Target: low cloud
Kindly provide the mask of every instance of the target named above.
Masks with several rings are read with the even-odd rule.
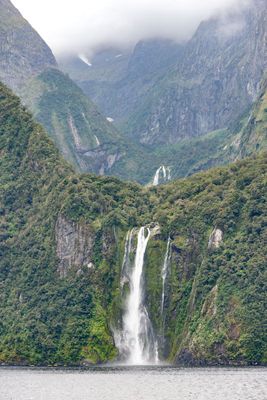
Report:
[[[113,46],[122,49],[133,45],[140,40],[156,38],[163,38],[172,39],[179,42],[186,40],[193,34],[200,22],[216,14],[232,12],[238,12],[248,5],[249,0],[77,0],[69,2],[65,0],[46,0],[41,2],[34,0],[12,0],[15,5],[48,43],[57,55],[70,55],[85,54],[89,56],[100,47]]]

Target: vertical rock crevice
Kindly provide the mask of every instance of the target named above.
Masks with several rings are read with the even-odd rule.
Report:
[[[90,227],[81,225],[68,220],[67,218],[60,214],[58,217],[55,228],[56,242],[56,252],[59,260],[58,271],[61,278],[65,278],[72,267],[77,271],[84,266],[90,269],[93,267],[92,260],[94,241],[94,235]]]

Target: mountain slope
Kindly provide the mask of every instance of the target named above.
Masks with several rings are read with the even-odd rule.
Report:
[[[33,76],[38,74],[47,68],[57,67],[57,63],[51,51],[46,44],[38,34],[21,15],[17,9],[13,6],[9,0],[0,0],[0,47],[1,51],[0,64],[0,80],[4,82],[14,90],[18,90],[23,85],[25,81]]]
[[[267,13],[266,0],[254,0],[250,8],[241,15],[230,15],[223,18],[213,19],[202,23],[193,37],[185,47],[182,59],[157,83],[140,104],[134,115],[129,118],[126,130],[139,135],[139,140],[143,143],[175,143],[183,138],[188,137],[198,136],[214,130],[226,128],[246,111],[256,99],[259,93],[261,81],[267,66],[266,30]]]
[[[266,0],[253,0],[250,7],[241,13],[228,14],[203,22],[191,40],[182,46],[167,41],[159,40],[140,42],[133,50],[120,54],[114,50],[100,52],[91,59],[91,67],[80,60],[62,61],[63,68],[70,73],[84,91],[94,99],[105,115],[114,118],[113,124],[120,128],[129,142],[124,152],[108,173],[127,179],[134,179],[143,184],[151,183],[158,169],[162,166],[171,168],[171,178],[187,176],[217,165],[224,165],[237,159],[266,148],[265,129],[258,132],[258,139],[252,139],[257,143],[246,153],[245,129],[249,117],[258,103],[267,62],[266,33]]]
[[[73,82],[59,70],[55,59],[50,49],[9,0],[0,0],[0,78],[18,94],[34,114],[37,119],[43,124],[67,160],[71,162],[77,170],[105,173],[120,156],[120,136],[117,130],[100,114],[95,106]]]
[[[267,145],[267,79],[265,78],[262,83],[260,96],[253,108],[248,121],[246,125],[243,129],[240,141],[239,149],[240,153],[240,157],[244,157],[254,153],[254,152],[266,149]]]
[[[179,178],[220,165],[226,165],[237,160],[259,152],[266,151],[267,147],[266,96],[266,78],[264,78],[260,86],[260,94],[252,106],[243,117],[238,119],[231,123],[228,129],[218,130],[195,138],[185,139],[171,146],[167,145],[142,147],[134,144],[127,150],[125,154],[111,169],[110,173],[125,179],[132,174],[138,182],[143,184],[152,183],[159,166],[164,166],[170,168],[171,179]]]
[[[37,120],[45,126],[50,135],[65,158],[75,166],[78,171],[89,171],[101,174],[107,173],[121,155],[123,150],[122,141],[120,134],[98,111],[93,103],[88,99],[77,85],[67,76],[57,69],[47,69],[40,74],[27,82],[20,93],[24,101],[33,112]]]
[[[93,66],[83,64],[70,65],[66,62],[63,67],[83,89],[88,95],[92,97],[104,113],[114,118],[116,124],[125,134],[146,145],[173,144],[184,139],[202,135],[220,129],[228,128],[235,121],[248,111],[260,92],[260,84],[267,66],[266,29],[267,23],[266,0],[253,0],[248,8],[239,13],[231,12],[202,22],[191,40],[182,46],[168,41],[157,40],[138,43],[134,51],[119,55],[114,52],[100,54],[91,60]],[[115,70],[120,70],[120,74],[115,74]]]
[[[160,356],[171,361],[196,364],[250,364],[267,362],[265,322],[266,280],[266,225],[267,220],[266,195],[267,175],[266,154],[245,160],[225,168],[218,168],[158,188],[146,189],[136,184],[124,183],[114,178],[77,175],[61,157],[40,126],[35,123],[30,116],[6,87],[0,85],[0,267],[0,362],[9,364],[66,365],[101,362],[116,358],[117,354],[111,328],[120,328],[125,299],[121,290],[121,269],[127,232],[134,227],[149,226],[153,232],[148,245],[145,261],[146,305],[160,343]],[[171,240],[170,271],[168,275],[165,308],[165,340],[162,341],[160,310],[162,289],[161,272],[169,236]]]
[[[112,49],[100,52],[91,59],[91,66],[87,65],[79,59],[63,59],[59,61],[62,67],[77,83],[89,97],[93,99],[105,115],[111,117],[117,127],[125,127],[130,116],[134,114],[139,105],[140,101],[156,82],[181,55],[183,47],[171,41],[170,40],[159,40],[142,41],[137,44],[134,49],[120,52]]]

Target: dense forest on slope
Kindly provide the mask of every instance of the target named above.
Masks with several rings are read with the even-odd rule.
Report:
[[[262,81],[260,95],[251,112],[247,123],[241,131],[239,150],[241,157],[247,156],[252,154],[256,151],[264,150],[267,146],[267,77]]]
[[[5,363],[54,365],[59,364],[66,365],[110,361],[118,356],[111,329],[119,329],[123,307],[123,295],[120,289],[120,279],[126,234],[133,227],[150,226],[154,233],[149,242],[145,262],[146,288],[146,301],[156,333],[162,339],[162,322],[159,318],[161,298],[161,273],[168,237],[171,238],[171,266],[167,284],[167,296],[164,310],[165,318],[165,340],[161,340],[160,354],[162,358],[182,363],[235,364],[267,363],[266,336],[266,255],[267,226],[266,187],[267,181],[266,154],[252,157],[223,168],[218,168],[156,188],[148,189],[132,183],[124,183],[115,178],[78,174],[63,160],[41,126],[36,124],[17,98],[5,86],[0,85],[0,286],[0,362]],[[215,239],[218,230],[222,237],[218,244]]]
[[[19,92],[22,98],[29,108],[34,114],[35,118],[46,128],[57,147],[67,161],[68,161],[75,167],[76,171],[85,171],[96,172],[100,174],[106,174],[120,156],[120,152],[123,152],[123,144],[122,139],[117,129],[100,114],[93,103],[85,96],[80,88],[67,76],[57,69],[52,69],[47,69],[37,76],[28,81],[24,88]]]

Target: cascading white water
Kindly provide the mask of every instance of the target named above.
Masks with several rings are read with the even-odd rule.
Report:
[[[121,286],[123,289],[124,284],[129,281],[130,255],[132,244],[133,229],[127,233],[126,242],[125,240],[124,256],[122,265],[121,276]]]
[[[162,290],[161,309],[161,313],[162,319],[163,321],[163,317],[165,298],[165,292],[166,280],[170,263],[171,252],[170,251],[171,245],[170,247],[171,241],[170,237],[169,239],[168,237],[167,247],[166,251],[163,265],[162,270],[161,277],[162,275]]]
[[[153,180],[153,186],[158,186],[159,184],[159,175],[161,170],[161,166],[156,172]]]
[[[166,177],[167,181],[170,181],[171,179],[171,169],[172,168],[168,167],[166,169]]]
[[[151,234],[150,229],[142,227],[138,233],[136,254],[133,268],[129,273],[128,261],[132,243],[132,233],[127,235],[123,265],[123,277],[126,273],[130,286],[130,292],[126,302],[126,311],[123,317],[123,329],[120,335],[119,339],[115,337],[119,349],[122,354],[126,355],[127,359],[127,363],[134,365],[139,365],[158,362],[158,349],[154,334],[152,325],[146,308],[144,302],[143,274],[144,258],[148,242]]]
[[[153,186],[157,186],[161,183],[163,183],[171,180],[171,171],[170,167],[160,166],[156,172],[153,181]]]

